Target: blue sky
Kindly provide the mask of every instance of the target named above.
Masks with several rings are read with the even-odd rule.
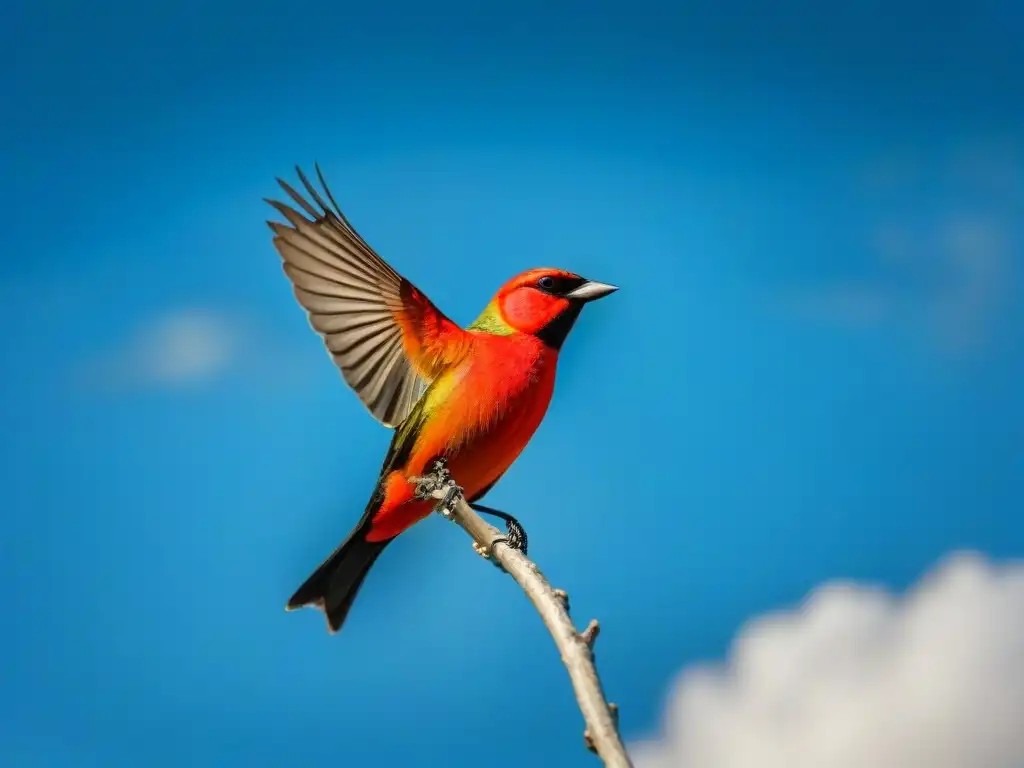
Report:
[[[627,3],[405,4],[313,5],[187,1],[165,6],[18,2],[0,34],[5,111],[2,203],[9,217],[0,281],[6,395],[1,401],[5,604],[0,762],[13,766],[367,764],[522,765],[591,765],[567,682],[548,638],[512,582],[474,557],[460,531],[432,518],[391,546],[370,578],[343,633],[329,638],[317,613],[285,614],[283,601],[358,518],[388,440],[339,377],[293,299],[265,225],[275,178],[319,160],[339,202],[369,243],[458,321],[469,322],[504,279],[530,266],[559,265],[623,288],[585,313],[564,350],[556,396],[544,426],[489,500],[523,520],[543,571],[570,593],[577,622],[600,618],[599,667],[630,741],[652,733],[676,672],[697,661],[721,658],[748,618],[797,602],[823,581],[846,577],[901,590],[952,550],[974,549],[997,561],[1024,555],[1020,479],[1024,474],[1024,311],[1020,302],[1024,176],[1024,52],[1017,42],[1023,13],[1010,2],[976,3],[955,13],[927,3]],[[525,734],[514,751],[500,745],[513,723]]]

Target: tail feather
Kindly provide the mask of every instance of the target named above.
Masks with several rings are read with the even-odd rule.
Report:
[[[307,606],[312,606],[324,611],[330,633],[337,632],[345,620],[353,602],[371,567],[392,538],[377,542],[366,542],[364,526],[360,525],[350,535],[309,577],[296,591],[286,604],[286,610],[293,610]]]

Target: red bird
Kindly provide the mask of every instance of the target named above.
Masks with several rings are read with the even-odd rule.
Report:
[[[618,289],[560,269],[542,268],[526,271],[504,284],[477,319],[464,330],[453,322],[422,293],[378,256],[343,216],[317,167],[318,178],[332,209],[298,168],[299,177],[317,208],[279,178],[278,183],[309,217],[278,201],[268,200],[291,224],[268,222],[296,296],[345,379],[375,418],[396,430],[364,515],[348,537],[295,592],[285,608],[316,607],[324,611],[330,633],[339,630],[370,568],[390,541],[431,512],[434,502],[417,499],[410,478],[427,473],[434,459],[443,458],[471,504],[485,495],[521,453],[543,419],[552,395],[559,351],[584,305]]]

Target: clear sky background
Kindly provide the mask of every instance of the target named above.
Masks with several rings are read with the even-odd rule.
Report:
[[[1004,702],[990,723],[1010,722],[1024,687],[1023,591],[992,587],[1024,552],[1021,481],[1024,476],[1024,307],[1021,302],[1024,195],[1024,14],[1019,3],[823,2],[287,3],[182,0],[164,4],[15,0],[0,31],[3,242],[0,277],[4,398],[0,399],[3,627],[0,637],[0,765],[22,766],[592,766],[568,683],[549,638],[513,582],[474,556],[462,531],[431,518],[394,544],[373,571],[343,633],[329,637],[317,612],[284,613],[284,600],[359,517],[390,437],[348,391],[295,303],[264,224],[277,177],[319,160],[340,204],[369,242],[456,320],[469,323],[504,279],[529,266],[558,265],[623,288],[585,312],[564,351],[554,403],[535,440],[489,498],[525,522],[534,556],[555,585],[569,590],[576,621],[602,620],[597,661],[630,743],[654,738],[645,766],[770,766],[720,757],[753,733],[739,716],[696,729],[714,743],[701,753],[679,734],[710,713],[664,715],[682,669],[723,659],[749,619],[797,605],[820,584],[846,578],[899,594],[955,551],[975,550],[944,620],[912,642],[942,641],[968,626],[1001,652],[958,650],[967,678],[992,684],[961,696],[938,649],[931,675],[960,701]],[[838,594],[835,627],[853,667],[900,609],[867,591]],[[1007,750],[988,761],[967,749],[964,768],[1024,766],[1024,746],[1006,726]],[[853,766],[915,768],[883,752]],[[779,695],[802,701],[800,683],[783,674]],[[979,676],[972,659],[1018,660]],[[809,670],[794,650],[785,669]]]

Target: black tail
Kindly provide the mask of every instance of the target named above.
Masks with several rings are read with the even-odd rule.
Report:
[[[298,589],[285,606],[287,611],[311,605],[325,612],[330,633],[337,632],[341,627],[370,568],[387,545],[392,539],[376,542],[368,542],[365,538],[368,526],[360,524],[349,536],[316,570]]]

